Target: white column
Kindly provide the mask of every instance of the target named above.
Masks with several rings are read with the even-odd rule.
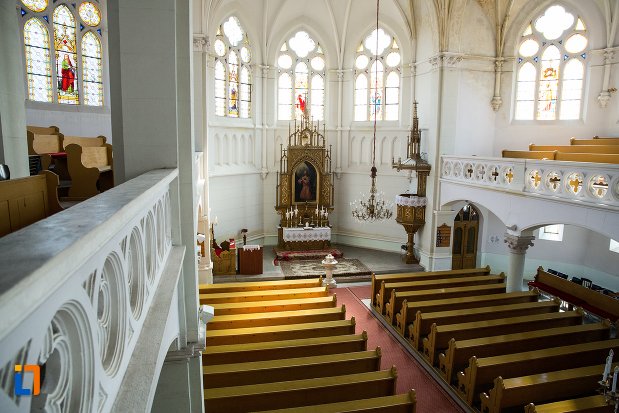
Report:
[[[526,250],[533,245],[534,236],[525,236],[506,233],[504,242],[507,243],[509,250],[509,268],[507,276],[507,292],[522,291],[523,289],[523,276]]]

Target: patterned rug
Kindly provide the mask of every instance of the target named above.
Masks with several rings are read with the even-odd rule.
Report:
[[[280,250],[274,249],[275,254],[276,256],[275,261],[275,265],[282,261],[303,260],[311,260],[324,259],[324,257],[330,253],[332,255],[337,259],[343,257],[343,253],[339,249],[331,248],[332,249],[318,250],[298,251],[294,251]]]
[[[284,261],[280,262],[280,266],[286,279],[293,279],[312,278],[320,276],[325,277],[325,272],[321,262],[323,260],[306,260],[302,261]],[[349,259],[339,258],[332,276],[338,281],[363,281],[371,279],[371,270],[357,259]]]

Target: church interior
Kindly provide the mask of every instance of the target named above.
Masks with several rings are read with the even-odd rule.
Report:
[[[294,0],[0,0],[0,393],[1,412],[252,412],[610,412],[618,409],[619,302],[619,0],[321,0],[313,2]]]

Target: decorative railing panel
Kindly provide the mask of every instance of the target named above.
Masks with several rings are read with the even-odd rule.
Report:
[[[449,156],[442,156],[441,173],[441,180],[463,183],[483,187],[528,194],[562,200],[568,202],[575,202],[604,207],[619,207],[619,165],[556,161],[496,158]]]
[[[109,412],[112,407],[130,359],[141,331],[172,246],[170,185],[177,180],[178,170],[159,170],[150,172],[42,221],[0,239],[0,306],[3,316],[0,321],[0,412],[44,411],[49,412]],[[15,391],[15,364],[41,365],[40,395],[18,396]],[[22,389],[35,389],[32,375],[23,374]]]

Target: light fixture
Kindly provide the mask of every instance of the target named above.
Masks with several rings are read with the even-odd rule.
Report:
[[[377,122],[377,118],[378,106],[382,100],[378,100],[378,65],[375,65],[375,70],[374,107],[373,139],[371,177],[371,184],[369,196],[362,194],[361,199],[351,202],[352,214],[353,218],[359,222],[369,222],[378,221],[391,218],[393,214],[392,210],[393,204],[385,201],[383,193],[377,190],[376,185],[377,169],[375,165]],[[379,6],[380,0],[377,0],[376,21],[376,30],[378,34],[379,28]],[[379,36],[377,34],[376,38],[376,46],[375,53],[378,53]],[[376,54],[374,58],[379,58]]]

